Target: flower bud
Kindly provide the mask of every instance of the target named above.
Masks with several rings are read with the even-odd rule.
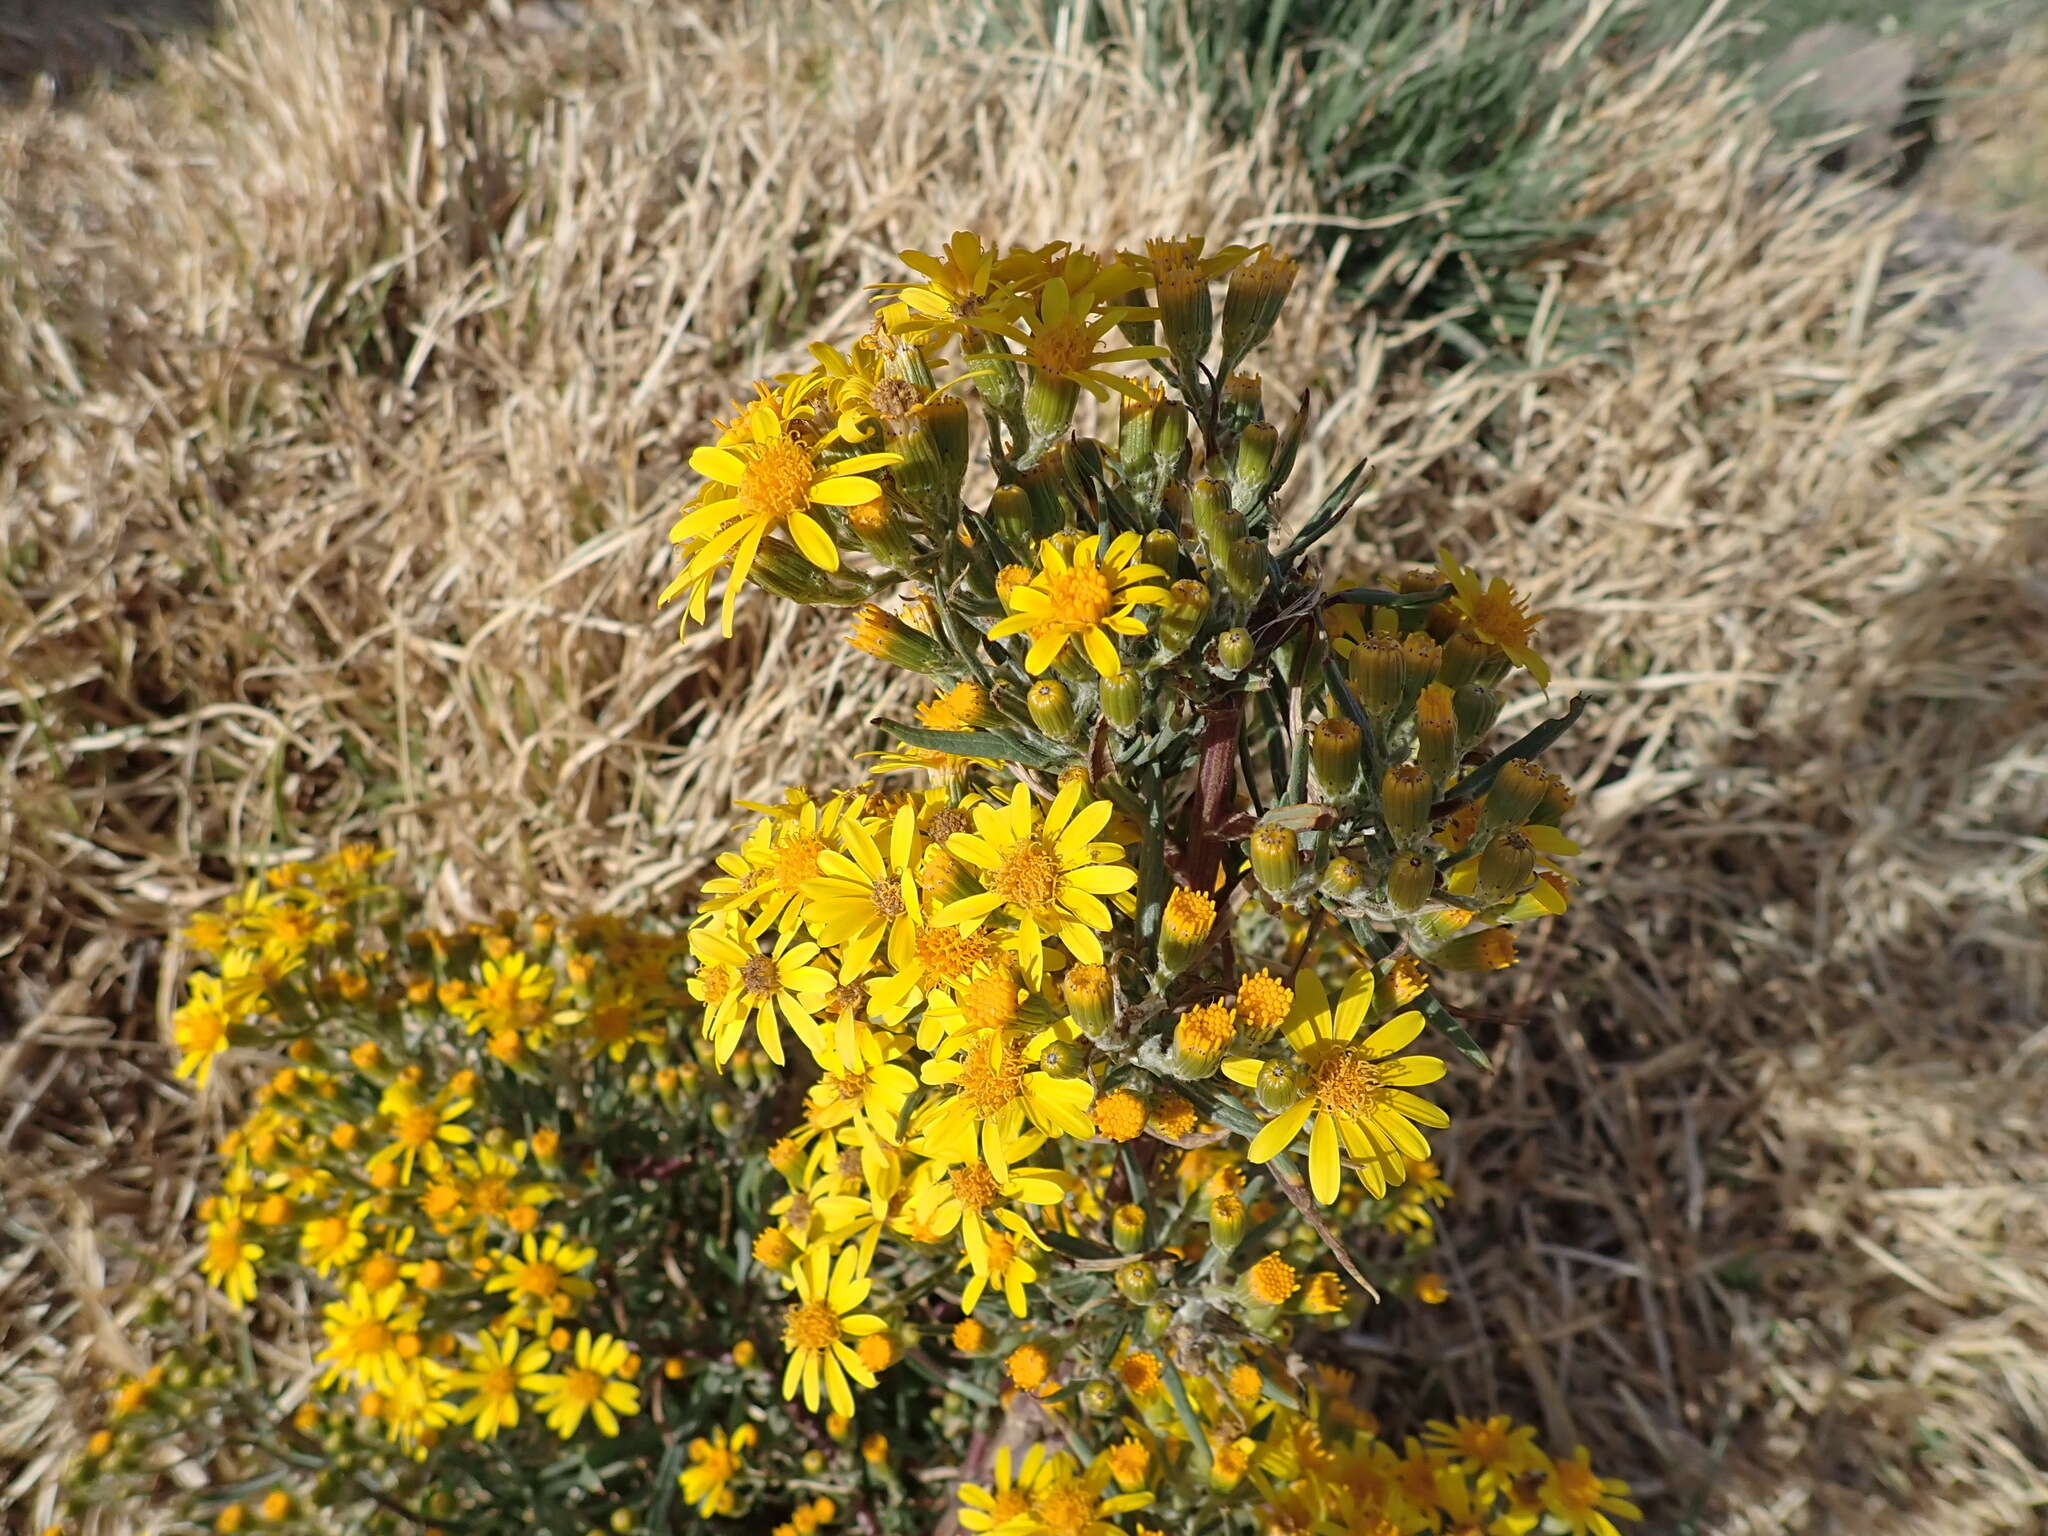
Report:
[[[1034,526],[1040,538],[1048,537],[1073,526],[1073,505],[1067,494],[1067,466],[1061,449],[1056,447],[1020,474],[1018,482],[1031,507]]]
[[[1164,529],[1152,529],[1144,535],[1141,548],[1141,561],[1158,569],[1170,577],[1180,564],[1181,546],[1179,538],[1171,531]]]
[[[1163,1302],[1155,1302],[1146,1309],[1141,1325],[1144,1337],[1149,1341],[1156,1342],[1165,1338],[1173,1325],[1175,1313],[1171,1306]]]
[[[1273,482],[1274,458],[1279,439],[1278,431],[1270,423],[1255,422],[1245,428],[1239,438],[1231,475],[1232,504],[1239,512],[1247,512],[1259,503]]]
[[[1242,1239],[1246,1224],[1246,1212],[1243,1199],[1236,1193],[1229,1190],[1213,1193],[1209,1200],[1208,1221],[1211,1244],[1220,1252],[1226,1255],[1234,1249]]]
[[[1144,1247],[1147,1219],[1145,1209],[1137,1204],[1126,1203],[1116,1207],[1112,1213],[1111,1228],[1112,1243],[1118,1252],[1126,1255],[1136,1253]]]
[[[1128,733],[1138,724],[1141,717],[1144,691],[1142,678],[1134,669],[1125,668],[1116,677],[1101,679],[1098,689],[1099,702],[1103,714],[1117,731]]]
[[[1485,682],[1482,673],[1491,671],[1497,658],[1504,659],[1503,653],[1490,643],[1478,640],[1460,631],[1453,632],[1443,644],[1443,661],[1438,680],[1455,689],[1475,681]]]
[[[1168,1064],[1174,1074],[1186,1081],[1197,1081],[1213,1074],[1220,1063],[1224,1052],[1236,1036],[1234,1011],[1225,1003],[1208,1003],[1183,1011],[1176,1024]]]
[[[1384,828],[1397,846],[1406,847],[1421,841],[1428,833],[1434,790],[1430,777],[1417,763],[1400,763],[1383,773],[1381,784],[1381,817]]]
[[[976,1355],[986,1352],[991,1342],[991,1334],[986,1324],[972,1317],[966,1317],[955,1324],[951,1336],[953,1347],[962,1354]]]
[[[1362,765],[1362,732],[1349,717],[1333,716],[1318,722],[1311,733],[1311,761],[1318,784],[1332,801],[1341,802],[1349,799],[1357,789]]]
[[[1228,489],[1221,480],[1206,476],[1195,482],[1189,493],[1189,515],[1193,532],[1213,565],[1221,565],[1230,543],[1244,534],[1244,521],[1232,512]]]
[[[1366,885],[1364,874],[1352,859],[1340,855],[1332,858],[1325,867],[1318,884],[1319,893],[1332,905],[1341,908],[1358,900]]]
[[[1244,671],[1251,666],[1255,658],[1255,646],[1250,632],[1239,626],[1219,634],[1216,642],[1218,663],[1225,673],[1235,674]]]
[[[1040,1068],[1056,1079],[1071,1080],[1080,1077],[1086,1070],[1091,1054],[1083,1042],[1071,1040],[1055,1040],[1045,1046],[1038,1063]]]
[[[1429,965],[1441,970],[1453,972],[1471,972],[1506,968],[1516,961],[1516,949],[1511,935],[1501,927],[1461,933],[1425,957]]]
[[[1164,340],[1184,385],[1191,388],[1197,376],[1197,366],[1208,350],[1214,327],[1214,314],[1208,280],[1192,261],[1182,261],[1170,256],[1162,260],[1155,257],[1155,296]]]
[[[871,584],[843,569],[834,573],[822,570],[781,539],[770,537],[760,543],[750,574],[759,585],[784,599],[804,605],[848,607],[863,603],[872,590]]]
[[[1062,979],[1063,997],[1070,1014],[1082,1031],[1094,1036],[1109,1028],[1113,1019],[1113,989],[1110,976],[1105,966],[1077,963],[1067,969]]]
[[[1231,273],[1222,311],[1222,346],[1224,367],[1231,368],[1269,335],[1291,291],[1299,268],[1294,259],[1262,247]]]
[[[1529,819],[1532,823],[1557,827],[1575,804],[1575,791],[1560,777],[1545,770],[1546,786],[1542,802]]]
[[[1428,634],[1419,631],[1406,635],[1401,642],[1404,698],[1412,705],[1424,687],[1436,680],[1442,664],[1442,650]]]
[[[1121,1401],[1115,1386],[1099,1378],[1088,1382],[1081,1387],[1078,1397],[1084,1412],[1098,1417],[1113,1413]]]
[[[1152,1302],[1160,1290],[1157,1273],[1153,1265],[1141,1260],[1125,1264],[1115,1272],[1115,1282],[1118,1290],[1128,1302],[1142,1306]]]
[[[970,450],[970,421],[967,403],[956,395],[939,395],[918,406],[912,413],[908,431],[892,439],[891,447],[903,455],[903,462],[891,472],[902,493],[930,513],[943,516],[955,506],[968,465]]]
[[[1333,1271],[1324,1270],[1311,1275],[1303,1288],[1301,1304],[1302,1310],[1312,1316],[1331,1316],[1343,1313],[1349,1302],[1347,1290],[1341,1278]]]
[[[1145,314],[1150,309],[1145,291],[1139,288],[1128,291],[1117,301],[1120,308],[1137,313],[1118,322],[1118,330],[1129,345],[1142,347],[1155,344],[1156,321]]]
[[[1284,826],[1265,824],[1255,829],[1249,840],[1250,862],[1254,876],[1270,896],[1281,901],[1289,899],[1299,881],[1298,840],[1294,830]]]
[[[1468,750],[1490,733],[1502,712],[1500,695],[1492,689],[1476,684],[1468,684],[1454,691],[1453,703],[1460,752]]]
[[[1164,479],[1171,480],[1177,477],[1189,447],[1190,423],[1187,407],[1176,401],[1163,401],[1154,407],[1152,452],[1155,471]]]
[[[1118,456],[1125,480],[1144,476],[1152,454],[1156,400],[1119,394],[1119,419]]]
[[[929,676],[944,676],[951,670],[944,652],[928,634],[921,633],[877,605],[865,603],[858,611],[854,628],[848,639],[854,647],[894,665]]]
[[[1416,705],[1417,762],[1438,788],[1448,785],[1457,768],[1456,724],[1450,689],[1439,683],[1432,683],[1423,689]]]
[[[1056,741],[1071,742],[1077,739],[1077,726],[1073,706],[1072,692],[1065,683],[1056,678],[1045,678],[1033,685],[1026,696],[1027,708],[1034,725],[1040,732]]]
[[[915,879],[919,889],[934,907],[975,894],[978,885],[963,864],[945,849],[935,844],[926,849],[921,857]]]
[[[1387,878],[1387,903],[1398,912],[1406,913],[1418,910],[1434,893],[1436,882],[1436,865],[1420,853],[1409,852],[1396,855],[1389,868]]]
[[[1479,807],[1479,830],[1482,835],[1525,824],[1542,803],[1547,787],[1545,770],[1531,760],[1517,758],[1504,765]]]
[[[1159,945],[1160,969],[1165,976],[1177,975],[1191,963],[1206,943],[1213,928],[1216,912],[1213,900],[1207,895],[1185,888],[1176,888],[1167,898],[1163,912]]]
[[[1226,442],[1238,437],[1246,428],[1258,421],[1263,411],[1262,382],[1258,375],[1233,371],[1225,377],[1222,394],[1218,407],[1217,420],[1219,436]]]
[[[1351,651],[1348,664],[1350,686],[1361,707],[1383,729],[1404,707],[1403,656],[1399,643],[1391,637],[1373,631],[1360,640]]]
[[[1242,610],[1247,611],[1255,604],[1268,579],[1269,554],[1265,541],[1258,537],[1244,537],[1229,545],[1223,567],[1225,587]]]
[[[1480,854],[1473,897],[1482,907],[1489,907],[1509,899],[1520,891],[1534,873],[1536,857],[1534,848],[1519,832],[1507,831],[1494,837]]]
[[[1190,578],[1174,582],[1153,626],[1161,656],[1166,659],[1179,655],[1192,644],[1208,614],[1212,599],[1208,586],[1200,580]]]
[[[1299,1068],[1291,1062],[1276,1060],[1267,1062],[1262,1068],[1253,1087],[1259,1105],[1273,1115],[1288,1109],[1302,1097],[1303,1077]]]
[[[1034,366],[1030,368],[1024,395],[1024,418],[1031,447],[1042,450],[1068,431],[1072,424],[1081,388],[1080,381],[1074,377],[1050,373]]]
[[[988,511],[989,518],[997,536],[1012,554],[1026,557],[1034,550],[1038,532],[1035,511],[1024,488],[1016,484],[998,485],[991,494]]]

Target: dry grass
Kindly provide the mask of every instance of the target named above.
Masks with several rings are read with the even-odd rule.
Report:
[[[889,250],[969,223],[1011,238],[1265,229],[1301,205],[1277,133],[1220,145],[1193,101],[1056,50],[974,57],[963,21],[892,10],[837,17],[828,48],[794,11],[739,22],[725,7],[597,6],[590,29],[540,35],[310,0],[248,10],[217,47],[177,52],[150,89],[0,121],[0,468],[10,520],[0,603],[0,995],[0,1232],[0,1466],[0,1520],[38,1521],[92,1372],[121,1364],[140,1256],[185,1214],[208,1108],[167,1084],[159,1032],[177,961],[158,935],[259,858],[365,831],[446,866],[436,897],[452,913],[518,901],[672,908],[742,792],[845,775],[880,696],[824,621],[753,603],[734,642],[687,642],[650,613],[683,451],[744,378],[852,315]],[[1573,750],[1592,858],[1585,901],[1489,999],[1507,1014],[1498,1078],[1473,1085],[1451,1156],[1463,1196],[1446,1235],[1456,1303],[1373,1335],[1386,1395],[1524,1411],[1650,1487],[1657,1527],[1920,1532],[2018,1531],[2048,1503],[2048,1137],[2040,1120],[2048,754],[2042,475],[1974,416],[1979,388],[1924,325],[1936,287],[1885,263],[1896,212],[1774,176],[1764,126],[1715,80],[1617,81],[1597,125],[1590,201],[1628,215],[1556,266],[1555,296],[1612,316],[1600,349],[1445,377],[1326,289],[1311,296],[1269,372],[1325,392],[1310,478],[1368,451],[1381,465],[1373,538],[1416,557],[1444,530],[1535,581],[1565,681],[1600,704]]]

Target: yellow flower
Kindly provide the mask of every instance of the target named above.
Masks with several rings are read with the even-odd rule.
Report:
[[[851,1417],[855,1408],[849,1381],[871,1389],[876,1380],[847,1341],[884,1331],[882,1318],[855,1310],[868,1297],[872,1281],[860,1270],[858,1249],[844,1248],[835,1263],[821,1247],[801,1257],[791,1274],[798,1301],[786,1311],[783,1341],[790,1354],[782,1385],[785,1398],[794,1398],[801,1386],[806,1407],[818,1412],[822,1392],[833,1410]]]
[[[545,1019],[555,979],[551,972],[517,951],[498,959],[486,959],[481,966],[482,981],[451,1005],[451,1010],[466,1021],[468,1033],[513,1031],[522,1034]]]
[[[225,1200],[209,1225],[201,1266],[206,1278],[223,1292],[231,1302],[239,1306],[251,1301],[255,1293],[255,1261],[262,1257],[262,1247],[246,1239],[244,1218],[237,1203]]]
[[[824,945],[837,948],[851,972],[863,973],[877,949],[887,942],[894,948],[908,942],[919,910],[915,880],[916,808],[906,803],[890,822],[887,854],[859,817],[845,817],[839,825],[844,851],[826,849],[817,856],[817,875],[802,883],[811,932]]]
[[[192,1077],[201,1088],[207,1084],[215,1061],[232,1043],[233,1025],[268,1006],[261,995],[262,981],[254,972],[256,956],[239,950],[225,957],[219,977],[201,972],[191,978],[186,1002],[174,1013],[172,1024],[173,1041],[181,1056],[175,1072],[179,1078]]]
[[[1508,1485],[1519,1473],[1541,1464],[1542,1454],[1534,1444],[1535,1428],[1517,1425],[1506,1415],[1497,1415],[1481,1420],[1459,1416],[1452,1422],[1428,1421],[1424,1439],[1455,1458],[1458,1469],[1477,1480],[1480,1490],[1489,1496]]]
[[[1458,615],[1463,628],[1475,638],[1498,646],[1512,661],[1529,671],[1542,688],[1549,688],[1550,674],[1548,663],[1529,646],[1529,639],[1543,616],[1529,613],[1524,601],[1504,579],[1496,577],[1482,589],[1477,573],[1440,549],[1438,565],[1455,590],[1447,605]]]
[[[1450,1122],[1444,1111],[1406,1089],[1438,1080],[1446,1070],[1441,1059],[1425,1056],[1389,1059],[1415,1039],[1424,1022],[1418,1010],[1397,1014],[1362,1040],[1356,1038],[1372,1005],[1372,973],[1358,972],[1332,1010],[1317,975],[1304,971],[1297,986],[1297,1018],[1283,1036],[1299,1059],[1300,1096],[1262,1129],[1248,1148],[1249,1160],[1263,1164],[1288,1148],[1306,1124],[1310,1128],[1309,1176],[1316,1200],[1327,1205],[1335,1200],[1341,1183],[1342,1152],[1358,1160],[1361,1180],[1375,1198],[1406,1176],[1406,1160],[1429,1157],[1429,1145],[1417,1126],[1444,1127]],[[1226,1075],[1247,1087],[1256,1085],[1266,1064],[1254,1058],[1237,1058],[1225,1064]]]
[[[703,1031],[715,1045],[717,1061],[721,1067],[730,1059],[750,1019],[769,1058],[779,1066],[786,1063],[778,1017],[789,1024],[806,1046],[816,1051],[823,1038],[814,1013],[836,984],[832,973],[813,963],[820,953],[818,944],[795,941],[795,930],[782,930],[771,947],[763,945],[759,922],[752,926],[724,920],[694,927],[689,938],[692,950],[706,966],[730,966],[737,979],[715,1009],[707,1009]]]
[[[885,1134],[893,1134],[909,1096],[917,1088],[917,1077],[895,1060],[903,1054],[896,1037],[863,1025],[853,1026],[855,1053],[843,1056],[838,1041],[820,1047],[814,1054],[824,1077],[808,1091],[814,1124],[830,1128],[854,1119]]]
[[[1144,1100],[1130,1090],[1118,1089],[1098,1097],[1093,1106],[1093,1118],[1097,1132],[1110,1140],[1120,1142],[1133,1140],[1143,1132],[1148,1118],[1148,1111]]]
[[[363,1251],[367,1242],[363,1227],[371,1202],[363,1201],[345,1209],[338,1208],[325,1215],[306,1220],[301,1229],[299,1248],[301,1256],[319,1274],[324,1275],[353,1263]]]
[[[415,1089],[401,1078],[383,1097],[379,1109],[391,1119],[392,1141],[369,1159],[368,1167],[373,1169],[394,1161],[399,1163],[398,1183],[409,1184],[416,1163],[423,1163],[430,1174],[439,1172],[448,1164],[443,1145],[464,1145],[474,1140],[471,1132],[456,1121],[474,1105],[471,1097],[453,1097],[449,1088],[430,1099],[420,1099]]]
[[[1023,1530],[1032,1511],[1034,1496],[1049,1480],[1053,1469],[1047,1465],[1047,1447],[1035,1442],[1018,1462],[1011,1446],[1000,1446],[994,1458],[992,1486],[964,1483],[960,1489],[959,1525],[970,1532]]]
[[[1032,1528],[1065,1536],[1125,1536],[1115,1517],[1153,1503],[1153,1494],[1146,1490],[1105,1495],[1113,1472],[1106,1456],[1098,1456],[1085,1471],[1068,1452],[1055,1454],[1032,1501]]]
[[[618,1434],[620,1416],[638,1412],[640,1394],[637,1385],[620,1378],[627,1373],[632,1357],[625,1342],[608,1335],[593,1336],[587,1329],[579,1329],[575,1336],[572,1366],[561,1372],[531,1377],[530,1388],[539,1394],[536,1405],[549,1427],[565,1440],[573,1436],[587,1412],[601,1433],[608,1438]]]
[[[1099,675],[1111,679],[1123,671],[1114,636],[1145,635],[1147,626],[1133,614],[1137,604],[1164,602],[1168,589],[1157,584],[1165,572],[1140,560],[1141,538],[1128,530],[1099,551],[1098,538],[1048,539],[1040,545],[1040,570],[1030,581],[1011,590],[1007,600],[1012,613],[987,630],[991,640],[1024,633],[1030,638],[1024,666],[1035,677],[1058,662],[1070,641],[1078,641]]]
[[[545,1342],[537,1339],[523,1345],[518,1328],[509,1328],[501,1334],[485,1333],[467,1359],[467,1369],[451,1373],[449,1385],[471,1394],[455,1415],[462,1422],[474,1422],[477,1436],[488,1441],[501,1429],[516,1426],[520,1417],[519,1392],[539,1392],[538,1382],[551,1354]]]
[[[1041,936],[1058,941],[1083,963],[1103,964],[1104,952],[1098,933],[1112,927],[1111,911],[1101,898],[1131,890],[1137,879],[1118,844],[1094,841],[1107,825],[1113,808],[1106,799],[1084,804],[1080,783],[1068,780],[1047,809],[1041,829],[1029,787],[1018,784],[1007,807],[976,806],[973,831],[952,834],[947,851],[980,871],[984,892],[953,901],[933,915],[935,923],[963,926],[1004,908],[1020,923],[1015,946],[1029,970],[1042,951]]]
[[[576,1273],[595,1261],[596,1249],[573,1242],[557,1230],[541,1240],[529,1233],[518,1250],[501,1256],[498,1272],[485,1283],[486,1294],[508,1293],[514,1304],[513,1319],[545,1326],[542,1314],[568,1315],[577,1303],[595,1294],[593,1285]]]
[[[899,252],[900,259],[924,281],[901,281],[875,285],[884,293],[894,296],[880,307],[879,317],[891,331],[909,338],[942,338],[947,335],[970,336],[979,320],[1008,317],[1019,301],[1007,286],[1030,268],[1037,253],[1013,252],[1000,259],[972,232],[956,231],[936,255],[915,249]]]
[[[690,467],[707,481],[693,508],[674,525],[670,539],[690,551],[685,566],[661,596],[664,604],[687,590],[692,594],[688,617],[702,620],[705,584],[721,565],[732,562],[720,620],[723,634],[730,636],[736,595],[766,537],[782,532],[811,565],[828,572],[840,568],[840,554],[827,528],[809,509],[814,506],[849,508],[868,504],[883,495],[871,472],[902,462],[900,454],[866,453],[824,463],[825,442],[789,428],[807,412],[805,397],[823,381],[820,375],[801,375],[778,395],[757,399],[718,445],[700,447],[691,454]]]
[[[996,1030],[984,1038],[954,1036],[961,1054],[928,1059],[921,1072],[925,1084],[954,1089],[952,1094],[921,1111],[918,1124],[925,1144],[955,1148],[960,1159],[978,1154],[1000,1169],[1006,1165],[1008,1145],[1031,1128],[1043,1134],[1090,1138],[1095,1128],[1090,1113],[1092,1090],[1084,1078],[1058,1079],[1036,1066],[1050,1035],[1025,1045],[1010,1031]]]
[[[1045,281],[1034,302],[1013,321],[997,317],[978,317],[977,329],[1005,338],[1020,347],[1031,368],[1048,379],[1070,381],[1102,400],[1114,392],[1145,399],[1145,386],[1136,380],[1108,371],[1111,364],[1166,357],[1166,348],[1154,345],[1102,346],[1108,332],[1126,320],[1150,314],[1146,308],[1115,303],[1139,284],[1137,268],[1119,265],[1104,267],[1086,253],[1074,252],[1065,257],[1062,270]]]
[[[1013,1315],[1021,1319],[1029,1315],[1024,1288],[1041,1278],[1031,1258],[1031,1250],[1048,1246],[1020,1220],[1001,1212],[1009,1231],[991,1230],[977,1248],[971,1244],[959,1267],[974,1271],[962,1293],[962,1309],[971,1316],[988,1287],[993,1286],[1002,1292]]]
[[[387,1390],[393,1381],[405,1373],[408,1359],[417,1354],[418,1309],[403,1305],[407,1288],[395,1283],[374,1294],[359,1282],[352,1284],[347,1297],[324,1308],[324,1326],[328,1346],[316,1358],[330,1364],[321,1386],[331,1386],[346,1375],[377,1390]]]
[[[678,1481],[687,1501],[695,1505],[700,1516],[707,1517],[732,1514],[737,1502],[729,1484],[743,1471],[743,1455],[758,1441],[758,1431],[753,1424],[744,1424],[729,1435],[722,1428],[714,1429],[709,1439],[698,1437],[690,1442],[688,1452],[692,1465],[679,1474]]]
[[[1589,1448],[1579,1445],[1572,1458],[1555,1461],[1539,1492],[1545,1509],[1572,1536],[1620,1536],[1611,1516],[1640,1521],[1642,1511],[1626,1498],[1630,1486],[1619,1479],[1601,1478],[1589,1466]]]

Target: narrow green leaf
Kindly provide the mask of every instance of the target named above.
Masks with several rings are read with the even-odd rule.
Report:
[[[906,743],[955,755],[987,759],[1041,769],[1065,768],[1078,759],[1073,752],[1028,740],[1013,732],[996,729],[957,731],[934,730],[901,722],[887,717],[879,717],[873,724],[895,734]]]
[[[1484,1071],[1492,1072],[1490,1057],[1430,990],[1426,990],[1416,998],[1416,1005],[1433,1028],[1467,1059]],[[1375,961],[1384,961],[1391,952],[1390,946],[1363,918],[1353,918],[1347,925],[1354,938]]]
[[[1450,794],[1431,807],[1431,816],[1438,817],[1484,794],[1503,768],[1514,759],[1533,759],[1560,738],[1580,717],[1586,706],[1586,695],[1574,696],[1564,715],[1542,722],[1455,784]]]

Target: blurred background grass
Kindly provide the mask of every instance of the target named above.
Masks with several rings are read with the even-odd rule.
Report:
[[[50,7],[0,9],[0,853],[0,1525],[40,1526],[95,1381],[136,1363],[124,1331],[175,1259],[221,1110],[169,1082],[163,1029],[182,960],[167,931],[259,865],[367,835],[397,847],[451,917],[518,905],[673,911],[728,830],[733,797],[851,777],[891,686],[846,650],[833,618],[747,602],[734,641],[676,636],[654,607],[688,448],[749,379],[857,320],[894,250],[971,226],[999,239],[1122,243],[1185,230],[1298,245],[1310,269],[1268,361],[1268,388],[1314,399],[1304,498],[1365,453],[1379,471],[1354,533],[1359,564],[1474,552],[1533,591],[1561,680],[1599,705],[1570,750],[1590,856],[1584,898],[1517,970],[1478,993],[1500,1071],[1456,1086],[1449,1307],[1368,1325],[1360,1360],[1388,1416],[1510,1410],[1638,1483],[1657,1530],[1998,1533],[2035,1528],[2048,1501],[2048,1135],[2041,1112],[2048,809],[2048,577],[2038,392],[1971,335],[1973,267],[1924,249],[1927,217],[2025,254],[2048,226],[2035,137],[2048,105],[2038,7],[1775,7],[1760,17],[1669,3],[1065,0],[728,7],[653,0]],[[1920,50],[1937,150],[1912,186],[1826,176],[1786,127],[1763,68],[1803,28],[1846,11]]]

